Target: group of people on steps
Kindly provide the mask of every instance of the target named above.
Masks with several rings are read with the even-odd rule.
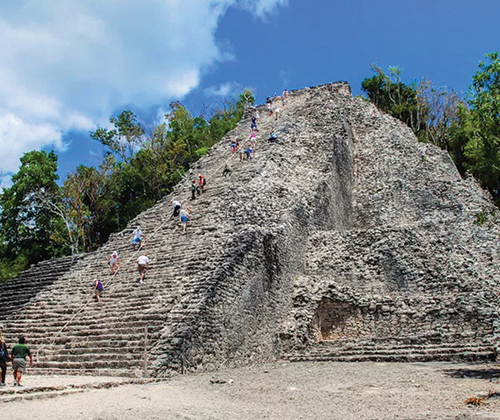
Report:
[[[255,109],[251,119],[250,132],[250,136],[248,140],[248,147],[240,149],[241,144],[238,138],[233,139],[231,143],[231,154],[235,154],[239,152],[240,161],[244,160],[249,161],[254,157],[255,149],[257,145],[257,133],[259,133],[258,125],[260,117],[259,111]],[[188,207],[183,207],[181,203],[176,199],[172,199],[170,203],[173,209],[172,218],[179,218],[181,229],[181,234],[185,234],[187,229],[188,222],[191,218],[192,210]],[[191,200],[195,200],[200,195],[206,191],[206,177],[199,173],[196,177],[192,178],[190,184]],[[144,283],[147,270],[150,263],[146,253],[142,253],[136,260],[137,267],[139,274],[139,283]],[[272,97],[267,97],[266,102],[269,117],[274,116],[277,121],[281,116],[281,108],[279,107],[277,94]],[[144,234],[138,226],[132,233],[132,244],[134,251],[138,249],[142,249],[146,239]],[[120,266],[120,260],[116,250],[108,258],[108,262],[110,269],[110,274],[113,275],[117,272]],[[103,283],[99,280],[95,278],[94,283],[94,291],[97,302],[101,303],[101,295],[104,289]],[[286,88],[281,97],[281,104],[284,109],[288,105],[289,97],[289,93]],[[272,143],[276,143],[278,139],[273,127],[269,134],[268,142]],[[229,176],[233,173],[226,163],[222,174],[225,178]],[[178,228],[176,224],[174,231]]]
[[[18,344],[14,345],[9,353],[7,344],[4,339],[2,333],[3,327],[0,325],[0,360],[1,378],[0,387],[6,386],[6,381],[7,367],[8,363],[12,364],[13,377],[14,379],[13,386],[22,387],[21,381],[23,373],[25,373],[27,366],[26,356],[28,359],[31,367],[33,364],[33,359],[31,351],[29,347],[26,343],[26,340],[24,336],[20,336],[18,340]]]
[[[255,155],[255,150],[257,146],[257,134],[260,132],[258,126],[260,115],[258,110],[256,109],[252,115],[250,129],[250,136],[248,140],[248,147],[243,147],[241,140],[237,137],[231,140],[230,146],[231,154],[239,154],[240,161],[249,161],[253,159]],[[278,98],[275,93],[274,97],[267,97],[266,102],[269,116],[272,117],[274,115],[275,121],[281,118],[281,108],[277,106]],[[284,108],[288,105],[289,97],[289,93],[286,88],[281,97],[282,108]],[[270,143],[278,143],[278,138],[273,127],[273,129],[269,132],[268,141]],[[233,173],[226,163],[222,174],[225,178]]]
[[[24,336],[20,336],[17,344],[13,346],[10,352],[2,334],[3,327],[0,325],[0,364],[1,376],[0,387],[6,386],[7,363],[12,363],[13,376],[14,380],[13,385],[21,387],[22,374],[26,372],[27,364],[26,358],[28,357],[30,366],[33,366],[33,356]],[[250,128],[249,147],[240,152],[240,160],[243,160],[243,154],[247,161],[252,159],[257,143],[259,112],[255,110]],[[179,201],[174,199],[170,202],[173,207],[173,218],[179,217],[182,233],[186,233],[187,224],[191,216],[191,211],[188,207],[184,208]],[[191,199],[195,200],[196,196],[205,192],[206,178],[200,173],[197,179],[191,179]],[[142,253],[136,260],[139,276],[139,283],[144,283],[146,272],[150,263],[146,253]],[[276,106],[278,98],[275,93],[273,98],[267,98],[266,102],[269,116],[274,116],[277,121],[281,115],[281,109]],[[134,251],[142,248],[146,238],[139,226],[132,233],[132,244]],[[111,275],[115,275],[120,267],[120,259],[117,251],[114,251],[107,257]],[[97,301],[101,304],[101,295],[104,289],[102,281],[94,279],[94,291]],[[281,98],[283,109],[288,105],[289,92],[285,89]],[[239,140],[235,139],[231,144],[231,153],[237,153],[240,147]],[[278,141],[275,131],[270,131],[268,141],[273,143]],[[225,177],[230,176],[232,172],[226,163],[222,175]]]
[[[186,234],[187,223],[191,216],[191,210],[188,208],[183,208],[180,202],[172,198],[171,203],[173,207],[173,212],[172,217],[179,217],[182,230],[181,233]],[[143,252],[136,260],[137,267],[139,274],[139,283],[145,283],[145,276],[150,263],[147,253]],[[132,244],[134,251],[143,248],[146,238],[139,226],[132,232]],[[108,264],[110,268],[110,274],[115,276],[120,266],[120,259],[117,251],[113,251],[108,257]],[[98,303],[102,303],[101,298],[104,288],[102,281],[98,279],[94,279],[93,287],[95,296]],[[205,190],[206,182],[204,177],[200,173],[200,188],[203,193]]]

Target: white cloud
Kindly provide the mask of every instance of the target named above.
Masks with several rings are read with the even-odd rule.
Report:
[[[14,172],[19,168],[19,163],[18,159],[10,159],[9,156],[15,156],[19,157],[27,151],[38,150],[50,144],[60,150],[64,150],[65,146],[62,141],[62,133],[58,128],[51,124],[31,124],[12,114],[0,115],[0,143],[2,147],[2,153],[4,157],[2,164],[2,170],[6,172]]]
[[[261,19],[266,19],[266,17],[276,11],[279,6],[288,6],[288,0],[244,0],[244,8],[251,11]]]
[[[4,152],[0,170],[11,172],[17,169],[19,156],[30,150],[50,146],[62,151],[65,146],[62,140],[64,133],[71,130],[88,130],[105,121],[112,112],[128,104],[145,107],[180,98],[199,85],[204,70],[215,63],[232,59],[231,52],[223,51],[215,38],[218,22],[229,7],[243,7],[263,19],[280,6],[285,6],[288,0],[145,0],[139,3],[134,0],[49,0],[39,1],[5,0],[0,3],[0,146]]]
[[[225,98],[236,92],[241,91],[241,85],[237,83],[233,82],[227,82],[218,86],[211,86],[205,89],[204,90],[205,95],[210,96],[217,96]]]

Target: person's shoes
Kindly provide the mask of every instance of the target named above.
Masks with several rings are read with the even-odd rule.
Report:
[[[0,382],[0,386],[5,386],[7,385],[3,382]]]
[[[17,382],[14,382],[13,386],[17,386],[18,385]]]
[[[19,383],[16,385],[19,387],[23,387],[25,386]]]
[[[138,282],[142,284],[145,282],[142,280],[142,279]]]

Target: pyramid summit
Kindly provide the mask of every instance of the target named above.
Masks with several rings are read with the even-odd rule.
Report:
[[[478,224],[478,215],[496,214],[488,195],[471,179],[461,178],[447,153],[433,146],[419,143],[409,128],[362,99],[352,97],[348,83],[338,82],[291,92],[288,105],[281,108],[279,120],[261,105],[257,145],[251,160],[240,160],[239,153],[231,154],[230,143],[237,136],[245,146],[250,138],[251,112],[198,162],[168,196],[130,222],[128,229],[111,236],[107,244],[96,252],[37,264],[0,287],[0,319],[8,343],[15,343],[17,335],[25,334],[34,352],[36,373],[82,373],[130,376],[164,376],[176,371],[208,370],[281,358],[292,360],[392,360],[396,361],[465,360],[495,360],[499,341],[499,230],[495,221]],[[177,218],[172,218],[172,198],[192,211],[186,234],[181,234]],[[203,173],[207,181],[206,191],[190,201],[191,178]],[[143,285],[139,283],[136,260],[146,250],[150,265]],[[144,249],[135,252],[130,242],[132,231],[139,226],[145,237]],[[110,276],[105,257],[117,250],[121,263],[117,274]],[[103,282],[102,305],[94,301],[92,286],[94,278]],[[266,141],[271,130],[277,134],[278,142]],[[232,174],[222,176],[226,164]]]

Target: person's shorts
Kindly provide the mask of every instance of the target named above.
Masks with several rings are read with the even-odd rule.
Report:
[[[139,266],[138,264],[138,270],[140,274],[145,273],[146,271],[146,265],[144,265],[140,264]]]
[[[132,243],[135,245],[139,244],[142,240],[140,239],[142,238],[136,237],[132,239]]]
[[[19,371],[23,373],[26,371],[26,361],[25,359],[15,358],[13,360],[12,367],[14,371]]]
[[[181,216],[181,222],[185,223],[188,222],[188,217],[186,216]]]

